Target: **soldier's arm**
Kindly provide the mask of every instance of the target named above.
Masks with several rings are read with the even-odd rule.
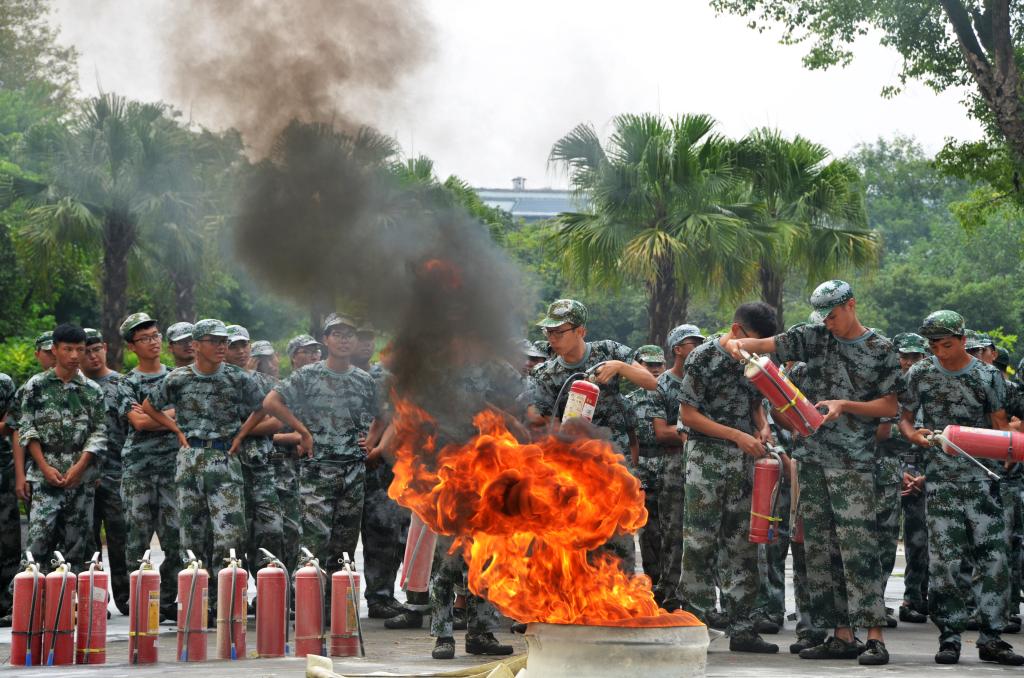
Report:
[[[701,413],[696,407],[685,402],[682,403],[683,419],[689,428],[708,436],[732,442],[745,453],[756,458],[764,456],[765,452],[764,445],[753,436],[737,429],[718,423]]]
[[[610,360],[601,365],[595,372],[597,383],[606,384],[616,375],[623,377],[639,387],[649,391],[655,390],[657,386],[657,379],[645,368],[635,361],[631,364],[617,360]]]
[[[992,428],[1002,431],[1006,431],[1010,430],[1009,423],[1009,418],[1004,408],[991,413],[991,424]]]
[[[652,421],[656,440],[661,444],[667,446],[678,446],[682,444],[682,439],[675,425],[668,425],[666,419],[654,417]]]
[[[899,429],[904,438],[908,441],[921,447],[930,447],[931,444],[927,437],[933,433],[927,429],[915,429],[915,413],[909,408],[903,410],[899,422]]]
[[[294,414],[287,405],[280,392],[276,390],[271,390],[264,399],[263,406],[258,412],[265,412],[276,418],[293,429],[301,436],[299,444],[300,455],[312,456],[312,436],[307,428]]]
[[[745,337],[747,338],[731,339],[722,347],[737,360],[741,360],[743,357],[741,351],[763,355],[770,353],[775,353],[777,349],[775,337],[761,338]]]
[[[13,430],[12,435],[12,450],[15,472],[15,491],[17,496],[27,502],[30,498],[30,489],[27,482],[25,464],[25,452],[20,442],[19,434],[17,430]]]
[[[163,412],[154,407],[149,398],[145,398],[142,407],[144,414],[148,416],[167,430],[173,432],[177,437],[181,447],[188,447],[188,440],[173,419]]]
[[[127,419],[134,429],[138,431],[162,431],[167,429],[144,412],[141,406],[135,404],[127,415]],[[173,409],[167,412],[173,412]],[[169,413],[168,416],[174,416]]]
[[[253,436],[271,436],[281,431],[284,427],[281,421],[274,417],[266,416],[262,421],[253,427],[249,434]]]
[[[898,409],[898,402],[896,394],[892,393],[870,401],[830,400],[821,401],[814,406],[819,407],[824,407],[828,409],[824,417],[825,422],[832,421],[842,414],[850,414],[870,418],[884,418],[896,416]]]

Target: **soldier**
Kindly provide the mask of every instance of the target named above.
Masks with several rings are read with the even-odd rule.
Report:
[[[976,568],[973,586],[980,627],[977,644],[980,660],[1010,665],[1024,665],[1024,657],[1013,652],[1011,646],[999,638],[1005,624],[1008,583],[1007,545],[1008,535],[998,488],[976,465],[933,448],[932,433],[952,424],[1006,430],[1009,425],[1004,407],[1005,386],[998,372],[967,353],[963,318],[952,310],[935,311],[925,318],[918,332],[928,340],[933,356],[914,365],[905,376],[900,427],[905,438],[925,451],[926,505],[929,539],[929,595],[931,618],[939,628],[939,650],[934,659],[939,664],[953,664],[959,660],[962,633],[968,620],[968,602],[958,581],[961,562],[966,560]],[[992,460],[979,461],[993,471],[1001,470],[1001,464]]]
[[[161,564],[160,615],[162,620],[176,620],[176,578],[183,552],[180,536],[177,495],[175,489],[175,468],[179,446],[176,436],[168,429],[143,412],[142,403],[157,393],[170,371],[160,361],[162,336],[156,320],[143,312],[130,314],[118,328],[128,349],[137,355],[138,365],[124,376],[131,392],[120,404],[120,412],[130,426],[122,455],[123,471],[121,493],[127,524],[126,555],[128,562],[134,562],[150,549],[153,533],[157,535],[165,558]]]
[[[836,279],[817,286],[810,299],[817,323],[796,327],[781,335],[764,339],[740,338],[729,341],[729,352],[739,360],[742,350],[762,354],[775,352],[781,361],[799,360],[807,363],[806,396],[826,412],[824,424],[801,443],[808,456],[798,466],[811,613],[815,627],[836,629],[833,636],[818,646],[799,651],[803,659],[856,659],[865,666],[889,663],[882,630],[886,623],[880,559],[877,548],[874,468],[875,462],[874,437],[878,418],[897,414],[898,361],[890,341],[859,323],[852,286]],[[868,643],[862,647],[853,634],[856,627],[868,627]]]
[[[537,344],[547,344],[547,342],[531,342],[524,340],[524,347],[525,363],[524,367],[525,371],[525,375],[529,375],[537,366],[547,361],[549,357],[546,348],[542,348]]]
[[[1011,568],[1009,592],[1009,600],[1007,621],[1003,628],[1003,633],[1019,633],[1021,626],[1021,619],[1018,613],[1020,608],[1022,577],[1022,543],[1024,539],[1024,510],[1021,500],[1021,492],[1024,485],[1024,465],[1016,463],[1009,466],[1002,475],[1000,486],[1007,527],[1010,533],[1009,551],[1008,556]],[[993,364],[1003,377],[1006,388],[1006,412],[1010,422],[1009,426],[1011,430],[1019,431],[1024,414],[1024,395],[1019,384],[1008,377],[1009,352],[998,346]]]
[[[15,492],[18,498],[24,501],[28,513],[31,513],[31,486],[27,477],[27,470],[29,466],[26,462],[25,450],[20,443],[18,432],[20,417],[20,404],[22,399],[24,384],[16,390],[6,419],[6,423],[11,432],[11,442],[15,481]],[[34,341],[34,355],[42,373],[56,365],[53,351],[52,331],[47,331],[40,334]]]
[[[319,361],[322,354],[322,345],[309,335],[303,334],[295,337],[289,341],[286,350],[290,360],[293,372],[308,364]]]
[[[224,361],[227,348],[228,332],[222,321],[215,319],[203,319],[194,324],[195,361],[193,365],[173,370],[143,404],[144,412],[173,433],[179,442],[175,480],[178,499],[181,544],[194,550],[210,566],[227,556],[231,548],[242,554],[245,547],[247,528],[243,506],[244,484],[240,459],[237,453],[245,437],[239,434],[241,421],[259,409],[261,399],[258,387],[248,373]],[[176,419],[171,419],[163,410],[174,407]],[[215,577],[211,587],[216,588]]]
[[[6,527],[0,531],[0,581],[10,582],[17,573],[21,560],[21,528],[16,487],[16,478],[12,446],[13,430],[8,424],[7,417],[12,410],[16,390],[13,380],[6,374],[0,373],[0,524]],[[7,586],[1,586],[0,591],[0,627],[9,627],[12,608],[11,594]]]
[[[762,302],[742,304],[735,312],[729,332],[696,348],[688,357],[681,392],[681,418],[689,429],[692,444],[687,451],[683,557],[679,593],[684,607],[700,618],[715,607],[715,570],[720,582],[724,610],[727,616],[731,651],[776,653],[779,646],[765,642],[754,628],[753,617],[758,591],[757,546],[748,541],[745,527],[749,521],[752,491],[753,460],[765,455],[770,433],[760,393],[743,376],[743,366],[730,358],[723,345],[739,337],[763,338],[775,335],[775,310]]]
[[[108,367],[106,361],[106,344],[98,330],[85,327],[86,347],[81,369],[86,376],[99,385],[104,392],[107,440],[106,448],[94,462],[98,475],[95,490],[93,525],[93,537],[96,550],[101,550],[100,527],[104,525],[107,544],[108,568],[114,601],[117,607],[127,613],[129,596],[129,582],[126,555],[126,524],[121,492],[123,469],[121,454],[128,434],[127,420],[120,410],[124,399],[132,397],[130,387],[123,376]]]
[[[25,384],[19,409],[20,414],[19,433],[21,442],[34,461],[34,466],[29,472],[29,481],[32,485],[33,507],[29,521],[29,550],[43,559],[59,548],[69,563],[84,563],[91,555],[95,470],[92,466],[97,456],[103,453],[106,444],[104,399],[102,390],[79,372],[86,340],[83,329],[64,323],[53,331],[53,352],[56,362],[54,367],[34,376]]]
[[[194,360],[195,352],[193,347],[192,338],[193,325],[188,322],[179,322],[171,325],[167,330],[168,348],[175,362],[174,368],[190,365]]]
[[[47,331],[40,334],[36,339],[34,343],[35,349],[35,357],[40,367],[40,371],[45,371],[56,366],[56,359],[53,350],[53,331]]]
[[[357,328],[356,337],[356,348],[353,353],[352,364],[356,367],[369,373],[371,366],[370,362],[375,351],[375,344],[376,334],[375,330],[367,325],[362,325]]]
[[[979,332],[975,330],[967,330],[967,352],[987,365],[991,365],[994,363],[997,353],[993,340],[987,334]]]

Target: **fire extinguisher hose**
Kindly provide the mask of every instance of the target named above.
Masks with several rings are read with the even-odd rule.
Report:
[[[132,664],[138,664],[139,660],[139,648],[141,633],[139,628],[141,617],[141,608],[142,586],[144,567],[149,561],[150,550],[146,550],[139,562],[138,575],[136,585],[135,608],[135,622],[132,629],[129,630],[129,635],[135,637],[135,641],[132,658]],[[148,621],[147,623],[147,633],[148,631]]]
[[[284,619],[285,645],[285,656],[289,655],[289,643],[290,639],[289,628],[289,613],[292,591],[291,592],[290,578],[287,574],[287,570],[282,562],[273,554],[266,549],[261,547],[259,549],[265,556],[268,561],[268,565],[279,567],[286,574],[284,578],[285,582],[284,609],[283,613]]]
[[[192,613],[193,605],[197,583],[198,572],[201,566],[191,550],[186,550],[190,560],[189,564],[193,566],[193,570],[191,580],[189,598],[186,606],[185,625],[183,630],[184,636],[183,648],[180,661],[187,663],[190,646],[191,635],[194,631],[192,627]]]
[[[976,458],[954,443],[947,437],[940,433],[932,434],[930,439],[932,444],[939,443],[944,443],[950,447],[961,456],[964,457],[977,466],[991,479],[997,481],[1001,480],[1000,476],[986,467]]]
[[[232,558],[230,562],[231,572],[231,588],[230,601],[228,613],[228,627],[230,642],[230,656],[232,660],[237,660],[237,652],[235,640],[234,623],[237,567],[234,558],[234,551],[232,548],[231,553]]]
[[[93,621],[94,613],[93,606],[95,583],[95,570],[100,553],[96,552],[90,562],[88,571],[90,580],[89,591],[89,599],[87,607],[88,612],[87,623],[87,629],[85,647],[83,651],[85,664],[89,664],[90,656],[92,649],[91,640],[92,642]]]
[[[59,551],[55,551],[55,556],[54,565],[63,566],[62,573],[61,586],[59,592],[56,612],[53,624],[51,642],[47,659],[47,665],[52,666],[54,665],[55,648],[60,624],[60,619],[63,609],[69,569],[64,562],[63,557]]]
[[[349,582],[349,596],[354,607],[354,615],[356,623],[356,627],[360,650],[360,657],[365,657],[365,651],[364,640],[361,628],[361,623],[359,615],[359,606],[354,579],[354,574],[355,565],[346,551],[343,555],[343,568],[345,569]]]
[[[28,627],[27,633],[26,666],[32,666],[32,644],[34,632],[35,620],[35,616],[37,612],[36,598],[37,598],[40,574],[37,566],[30,551],[26,552],[28,566],[32,569],[33,575],[33,584]]]

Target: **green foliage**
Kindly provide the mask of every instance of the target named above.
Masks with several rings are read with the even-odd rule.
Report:
[[[14,381],[16,385],[21,385],[40,370],[38,363],[35,358],[34,342],[25,338],[24,340],[10,340],[0,343],[0,370],[10,376]]]

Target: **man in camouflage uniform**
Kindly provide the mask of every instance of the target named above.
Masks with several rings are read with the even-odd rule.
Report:
[[[179,442],[175,480],[178,499],[181,545],[193,549],[212,570],[234,549],[240,555],[245,547],[247,528],[243,506],[244,483],[238,451],[244,438],[239,432],[241,422],[260,408],[261,400],[259,388],[247,372],[225,362],[228,334],[224,323],[216,319],[203,319],[194,324],[193,334],[196,350],[196,359],[193,365],[173,370],[143,404],[144,412],[173,433]],[[175,408],[175,419],[171,419],[163,410]],[[211,577],[212,588],[216,590],[216,577]]]
[[[192,341],[192,335],[193,327],[192,323],[186,322],[177,322],[167,328],[167,332],[168,348],[174,360],[174,368],[190,365],[194,360],[195,352]]]
[[[45,371],[56,366],[56,359],[53,350],[53,331],[47,331],[42,333],[36,338],[34,343],[35,351],[34,355],[40,367],[41,371]]]
[[[118,410],[130,425],[122,456],[123,474],[121,484],[121,495],[127,523],[126,556],[129,563],[137,561],[150,547],[154,533],[158,538],[165,558],[160,566],[160,613],[162,620],[176,620],[177,573],[183,560],[184,548],[193,548],[192,544],[181,545],[177,495],[175,487],[175,471],[179,444],[175,434],[144,413],[141,405],[158,392],[169,372],[160,361],[162,336],[156,320],[142,311],[130,315],[123,321],[119,329],[128,349],[137,355],[138,365],[124,376],[129,389]]]
[[[243,504],[245,508],[248,535],[245,551],[250,569],[255,573],[262,560],[259,548],[264,548],[276,556],[281,556],[283,544],[283,525],[276,479],[270,459],[273,448],[272,436],[282,428],[275,418],[266,418],[248,434],[241,447],[239,457],[241,461],[245,491]],[[228,325],[228,347],[225,360],[229,364],[248,372],[259,390],[261,403],[277,381],[267,374],[249,369],[251,354],[249,330],[239,325]]]
[[[685,374],[685,362],[691,352],[706,340],[695,324],[681,324],[668,333],[667,342],[673,365],[658,377],[656,397],[662,409],[652,422],[655,437],[663,448],[665,460],[659,491],[658,510],[662,527],[662,541],[661,548],[662,568],[654,589],[655,598],[667,609],[673,610],[681,606],[676,594],[681,573],[684,527],[686,461],[684,447],[687,436],[679,418],[682,385]]]
[[[1011,569],[1010,578],[1007,622],[1004,627],[1004,633],[1019,633],[1021,626],[1019,612],[1021,600],[1022,570],[1022,543],[1024,539],[1024,509],[1021,499],[1021,493],[1024,488],[1024,464],[1016,463],[1004,471],[1000,485],[1006,523],[1010,536],[1008,556]],[[1008,377],[1009,353],[1004,349],[998,346],[995,359],[991,365],[1000,372],[1006,387],[1006,396],[1005,407],[1011,430],[1019,430],[1024,414],[1024,393],[1018,383]]]
[[[27,476],[32,461],[26,459],[26,452],[19,440],[18,429],[20,418],[20,404],[22,399],[24,384],[16,390],[5,421],[6,425],[10,430],[15,481],[15,494],[24,501],[27,513],[31,514],[31,486]],[[47,331],[40,334],[34,341],[34,355],[42,373],[56,366],[53,351],[52,331]]]
[[[682,572],[678,590],[684,608],[702,618],[715,606],[715,571],[718,575],[732,651],[775,653],[779,647],[763,641],[754,628],[753,616],[758,592],[757,546],[748,541],[747,529],[751,508],[753,461],[767,453],[764,446],[770,435],[761,395],[743,375],[743,366],[732,359],[722,346],[737,337],[770,338],[775,332],[775,310],[762,302],[742,304],[735,313],[728,333],[696,348],[686,360],[686,372],[681,389],[682,417],[690,431],[691,445],[687,451]]]
[[[71,325],[60,325],[53,332],[53,350],[56,361],[55,367],[32,377],[24,386],[20,406],[19,434],[21,442],[34,461],[34,466],[29,472],[29,481],[32,485],[33,507],[29,522],[29,549],[45,563],[53,551],[59,549],[69,563],[85,563],[91,555],[93,507],[96,475],[93,465],[106,446],[104,397],[102,390],[81,373],[80,368],[85,348],[85,333],[81,328]]]
[[[815,626],[835,629],[835,635],[818,646],[800,650],[801,659],[856,659],[863,665],[882,665],[889,661],[881,631],[886,624],[880,560],[877,547],[877,518],[874,469],[876,419],[897,414],[898,359],[889,341],[859,323],[852,287],[846,282],[835,280],[818,285],[810,297],[816,323],[797,327],[775,337],[764,339],[742,338],[729,341],[729,353],[740,359],[742,350],[762,354],[774,352],[783,363],[793,360],[807,362],[806,397],[825,410],[825,421],[816,432],[801,442],[806,455],[798,467],[811,614]],[[868,627],[868,645],[862,647],[853,634],[856,627]]]
[[[987,365],[993,365],[997,355],[996,347],[992,339],[987,334],[974,330],[967,329],[966,334],[967,339],[966,348],[967,352]]]
[[[1008,532],[1001,503],[999,483],[973,463],[933,447],[932,435],[950,424],[1007,430],[1004,380],[998,372],[967,353],[963,317],[947,309],[926,316],[918,333],[928,339],[933,356],[914,365],[906,374],[900,400],[904,407],[899,426],[906,440],[926,449],[925,464],[927,491],[926,507],[929,537],[929,601],[932,619],[939,628],[940,651],[934,656],[937,664],[957,663],[962,645],[960,636],[968,621],[968,602],[959,580],[961,562],[968,561],[976,568],[973,586],[980,628],[977,644],[980,659],[1010,665],[1024,665],[1024,656],[1018,655],[999,637],[1005,625],[1009,570],[1007,560]],[[1000,462],[983,458],[980,463],[994,473],[1004,470]]]
[[[105,528],[108,557],[108,569],[114,601],[118,608],[128,612],[129,585],[125,538],[126,529],[125,516],[121,494],[121,482],[123,471],[121,456],[127,434],[127,421],[120,411],[122,401],[132,395],[124,376],[110,369],[106,363],[106,345],[98,329],[86,328],[86,349],[81,368],[84,374],[103,389],[105,402],[107,443],[104,451],[94,462],[99,477],[96,482],[94,506],[93,531],[95,549],[100,551],[100,529],[102,524]]]
[[[7,424],[7,416],[12,410],[16,390],[13,380],[6,374],[0,373],[0,525],[5,526],[0,532],[0,582],[10,582],[17,573],[21,560],[21,531],[12,443],[13,429]],[[10,618],[12,605],[11,594],[7,586],[3,584],[0,588],[0,626],[10,626]]]

